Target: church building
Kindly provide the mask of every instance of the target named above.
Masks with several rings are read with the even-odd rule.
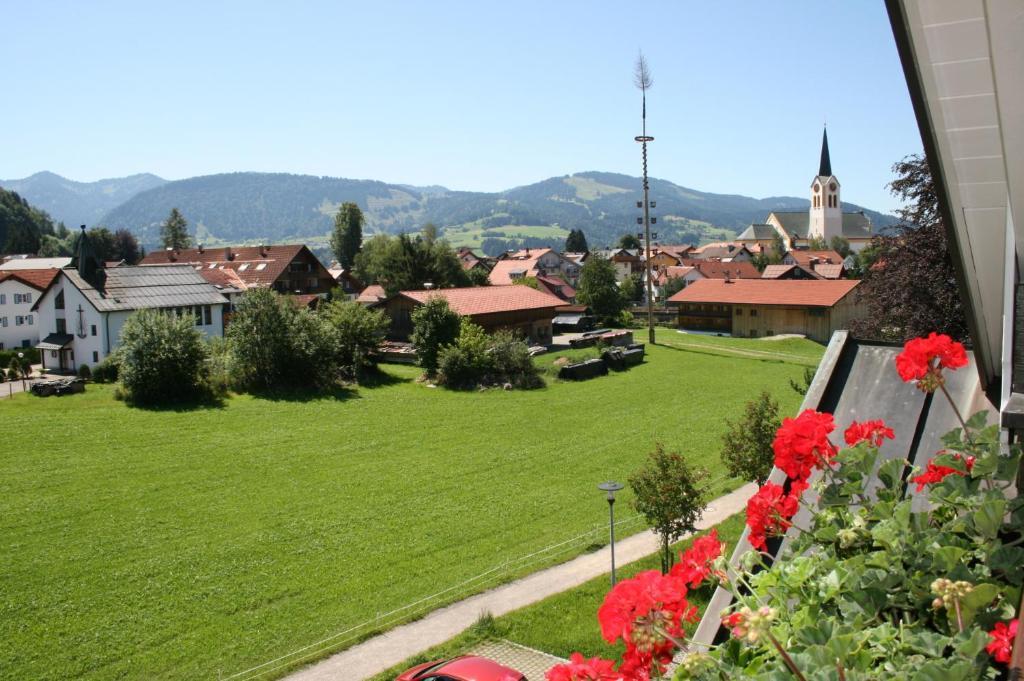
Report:
[[[809,248],[813,239],[820,237],[829,248],[834,237],[841,236],[849,242],[852,251],[858,252],[867,246],[872,237],[871,219],[862,212],[843,212],[840,197],[841,184],[832,171],[826,130],[823,135],[819,169],[810,186],[810,208],[806,211],[772,211],[762,224],[752,224],[735,239],[751,248],[755,246],[771,247],[775,234],[781,234],[788,250]]]

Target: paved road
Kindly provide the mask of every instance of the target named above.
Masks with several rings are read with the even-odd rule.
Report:
[[[607,573],[610,560],[609,547],[585,555],[437,610],[423,618],[374,637],[287,677],[291,681],[360,681],[379,673],[422,651],[451,639],[473,624],[484,611],[499,616],[579,585],[593,578]],[[708,507],[698,527],[702,530],[717,524],[745,508],[746,501],[756,490],[756,485],[750,484],[714,500]],[[658,536],[652,532],[641,532],[616,543],[616,565],[624,565],[657,552],[660,548]]]

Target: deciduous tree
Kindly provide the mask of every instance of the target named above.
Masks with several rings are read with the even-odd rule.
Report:
[[[896,178],[890,185],[891,190],[905,205],[898,212],[903,222],[892,232],[875,236],[870,245],[872,264],[864,269],[862,282],[857,291],[859,300],[866,306],[867,313],[852,325],[854,333],[862,337],[901,341],[933,332],[944,333],[958,340],[966,340],[968,336],[964,312],[946,237],[946,229],[941,218],[933,180],[926,158],[915,155],[904,158],[893,167]]]
[[[437,369],[438,354],[444,346],[455,343],[459,336],[461,321],[460,316],[450,308],[446,300],[439,295],[429,297],[427,301],[413,310],[412,314],[413,332],[410,339],[418,354],[419,362],[429,377],[433,377]]]
[[[726,421],[728,429],[724,435],[721,458],[732,476],[761,484],[766,481],[774,464],[774,455],[772,445],[776,432],[781,424],[778,404],[766,390],[759,397],[747,403],[742,417],[736,421]]]
[[[642,248],[642,243],[636,235],[629,233],[631,234],[625,234],[621,236],[618,242],[618,248],[633,250],[637,250]]]
[[[195,319],[191,314],[177,315],[154,309],[143,309],[132,314],[125,322],[121,332],[119,377],[130,401],[136,404],[148,405],[196,400],[206,396],[207,351],[200,332],[195,328]]]
[[[662,545],[662,572],[667,573],[674,560],[669,546],[685,534],[694,530],[706,506],[707,484],[708,474],[706,470],[692,466],[678,453],[666,451],[661,443],[656,443],[654,452],[649,455],[646,466],[629,477],[629,484],[634,493],[634,506],[660,536]]]
[[[604,323],[615,323],[626,306],[626,301],[618,284],[614,265],[608,260],[594,252],[587,260],[581,270],[579,286],[577,290],[577,299],[583,304],[589,306],[595,315],[601,318]]]

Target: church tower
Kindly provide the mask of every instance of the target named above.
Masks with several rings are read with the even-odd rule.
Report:
[[[827,130],[824,130],[823,137],[819,170],[811,185],[811,205],[809,211],[809,218],[807,238],[822,237],[827,243],[835,236],[842,236],[842,216],[840,200],[840,183],[832,173],[827,138]]]

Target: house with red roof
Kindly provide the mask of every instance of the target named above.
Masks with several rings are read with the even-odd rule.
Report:
[[[833,250],[791,250],[784,256],[782,263],[788,265],[797,265],[816,274],[822,278],[829,279],[841,279],[845,274],[844,258],[837,252]]]
[[[689,329],[724,333],[739,337],[759,337],[783,334],[799,334],[822,343],[827,342],[834,331],[849,328],[850,322],[866,314],[865,306],[858,301],[854,291],[860,282],[856,280],[706,279],[695,282],[671,297],[667,302],[678,307],[679,326]]]
[[[552,339],[552,322],[559,307],[564,306],[564,301],[554,295],[523,285],[508,285],[402,291],[378,303],[391,319],[390,338],[394,340],[407,340],[412,332],[412,311],[434,296],[444,298],[452,310],[461,316],[466,317],[490,333],[501,330],[509,330],[520,335],[531,343],[550,344]]]
[[[139,264],[143,266],[179,264],[190,264],[197,270],[232,269],[247,287],[271,288],[280,293],[324,295],[337,285],[335,280],[321,262],[305,245],[299,244],[265,246],[205,248],[201,246],[191,249],[154,251],[146,255]]]
[[[576,284],[582,266],[550,248],[531,249],[527,248],[509,254],[495,263],[489,275],[489,282],[495,286],[504,286],[526,278],[535,278],[539,276],[562,279],[570,284]]]
[[[39,342],[40,336],[39,316],[32,309],[40,296],[60,273],[59,268],[45,269],[13,269],[0,271],[0,350],[32,347]]]

